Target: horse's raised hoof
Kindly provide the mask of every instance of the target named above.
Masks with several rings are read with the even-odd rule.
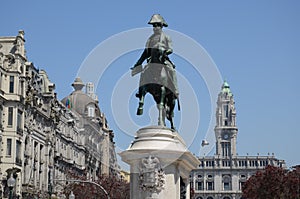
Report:
[[[137,111],[137,115],[142,115],[143,113],[143,108],[138,108]]]
[[[135,95],[137,98],[141,98],[142,95],[140,93],[136,93]]]

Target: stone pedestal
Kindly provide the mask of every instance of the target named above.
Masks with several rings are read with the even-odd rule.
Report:
[[[130,179],[131,199],[179,199],[183,198],[188,199],[190,198],[189,175],[192,169],[196,169],[199,164],[199,160],[187,150],[185,143],[178,133],[168,128],[161,126],[150,126],[138,130],[135,138],[127,150],[120,153],[122,160],[130,165]]]

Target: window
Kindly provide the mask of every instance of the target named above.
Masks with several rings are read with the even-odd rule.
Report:
[[[21,151],[21,143],[18,139],[16,142],[16,164],[21,166],[22,165],[21,154],[22,154]]]
[[[243,174],[239,177],[242,179],[246,179],[246,175],[244,174]]]
[[[13,107],[8,107],[8,125],[11,126],[13,125]]]
[[[203,190],[204,189],[203,184],[203,182],[201,181],[197,181],[196,184],[196,190]]]
[[[228,142],[223,142],[221,143],[222,151],[222,156],[230,156],[231,154],[231,144]]]
[[[211,182],[207,182],[207,190],[214,190],[214,182],[213,181]]]
[[[213,197],[209,196],[211,197],[206,198],[209,199],[213,199]]]
[[[38,142],[35,141],[34,144],[34,160],[37,161],[38,161]]]
[[[9,86],[9,93],[14,93],[14,76],[10,76],[10,78],[9,83],[10,81]]]
[[[20,82],[19,91],[19,95],[23,95],[24,93],[24,82],[22,81]]]
[[[231,190],[230,185],[230,183],[228,182],[224,182],[224,190]]]
[[[43,148],[44,148],[42,144],[40,144],[40,158],[39,156],[40,160],[40,163],[44,163],[44,152]]]
[[[88,108],[88,117],[94,117],[95,110],[94,107],[90,106]]]
[[[196,198],[198,199],[204,199],[200,196],[198,197]]]
[[[18,131],[22,130],[22,116],[23,112],[20,110],[18,110],[17,117],[17,129]]]
[[[224,175],[223,178],[223,190],[231,190],[232,189],[231,186],[231,176],[229,175]]]
[[[224,115],[227,119],[229,115],[228,112],[229,112],[228,109],[228,105],[226,104],[227,105],[223,105]]]
[[[240,177],[239,186],[239,190],[242,190],[242,188],[246,182],[247,180],[246,174],[242,174]]]
[[[12,139],[11,138],[7,138],[7,143],[6,154],[7,156],[11,156],[12,154]]]

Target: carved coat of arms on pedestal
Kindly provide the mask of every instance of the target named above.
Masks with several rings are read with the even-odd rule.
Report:
[[[140,184],[140,188],[145,191],[156,192],[160,192],[163,188],[164,190],[165,178],[165,174],[162,168],[161,167],[160,162],[158,158],[150,155],[151,156],[146,157],[141,160],[140,175],[139,174]]]

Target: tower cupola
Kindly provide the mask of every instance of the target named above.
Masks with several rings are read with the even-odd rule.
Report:
[[[238,130],[236,126],[236,113],[235,104],[232,92],[231,92],[229,84],[225,81],[224,81],[223,85],[222,83],[221,91],[218,96],[217,106],[216,111],[216,124],[215,128],[216,144],[216,154],[223,157],[231,157],[232,155],[236,155],[236,138]]]

